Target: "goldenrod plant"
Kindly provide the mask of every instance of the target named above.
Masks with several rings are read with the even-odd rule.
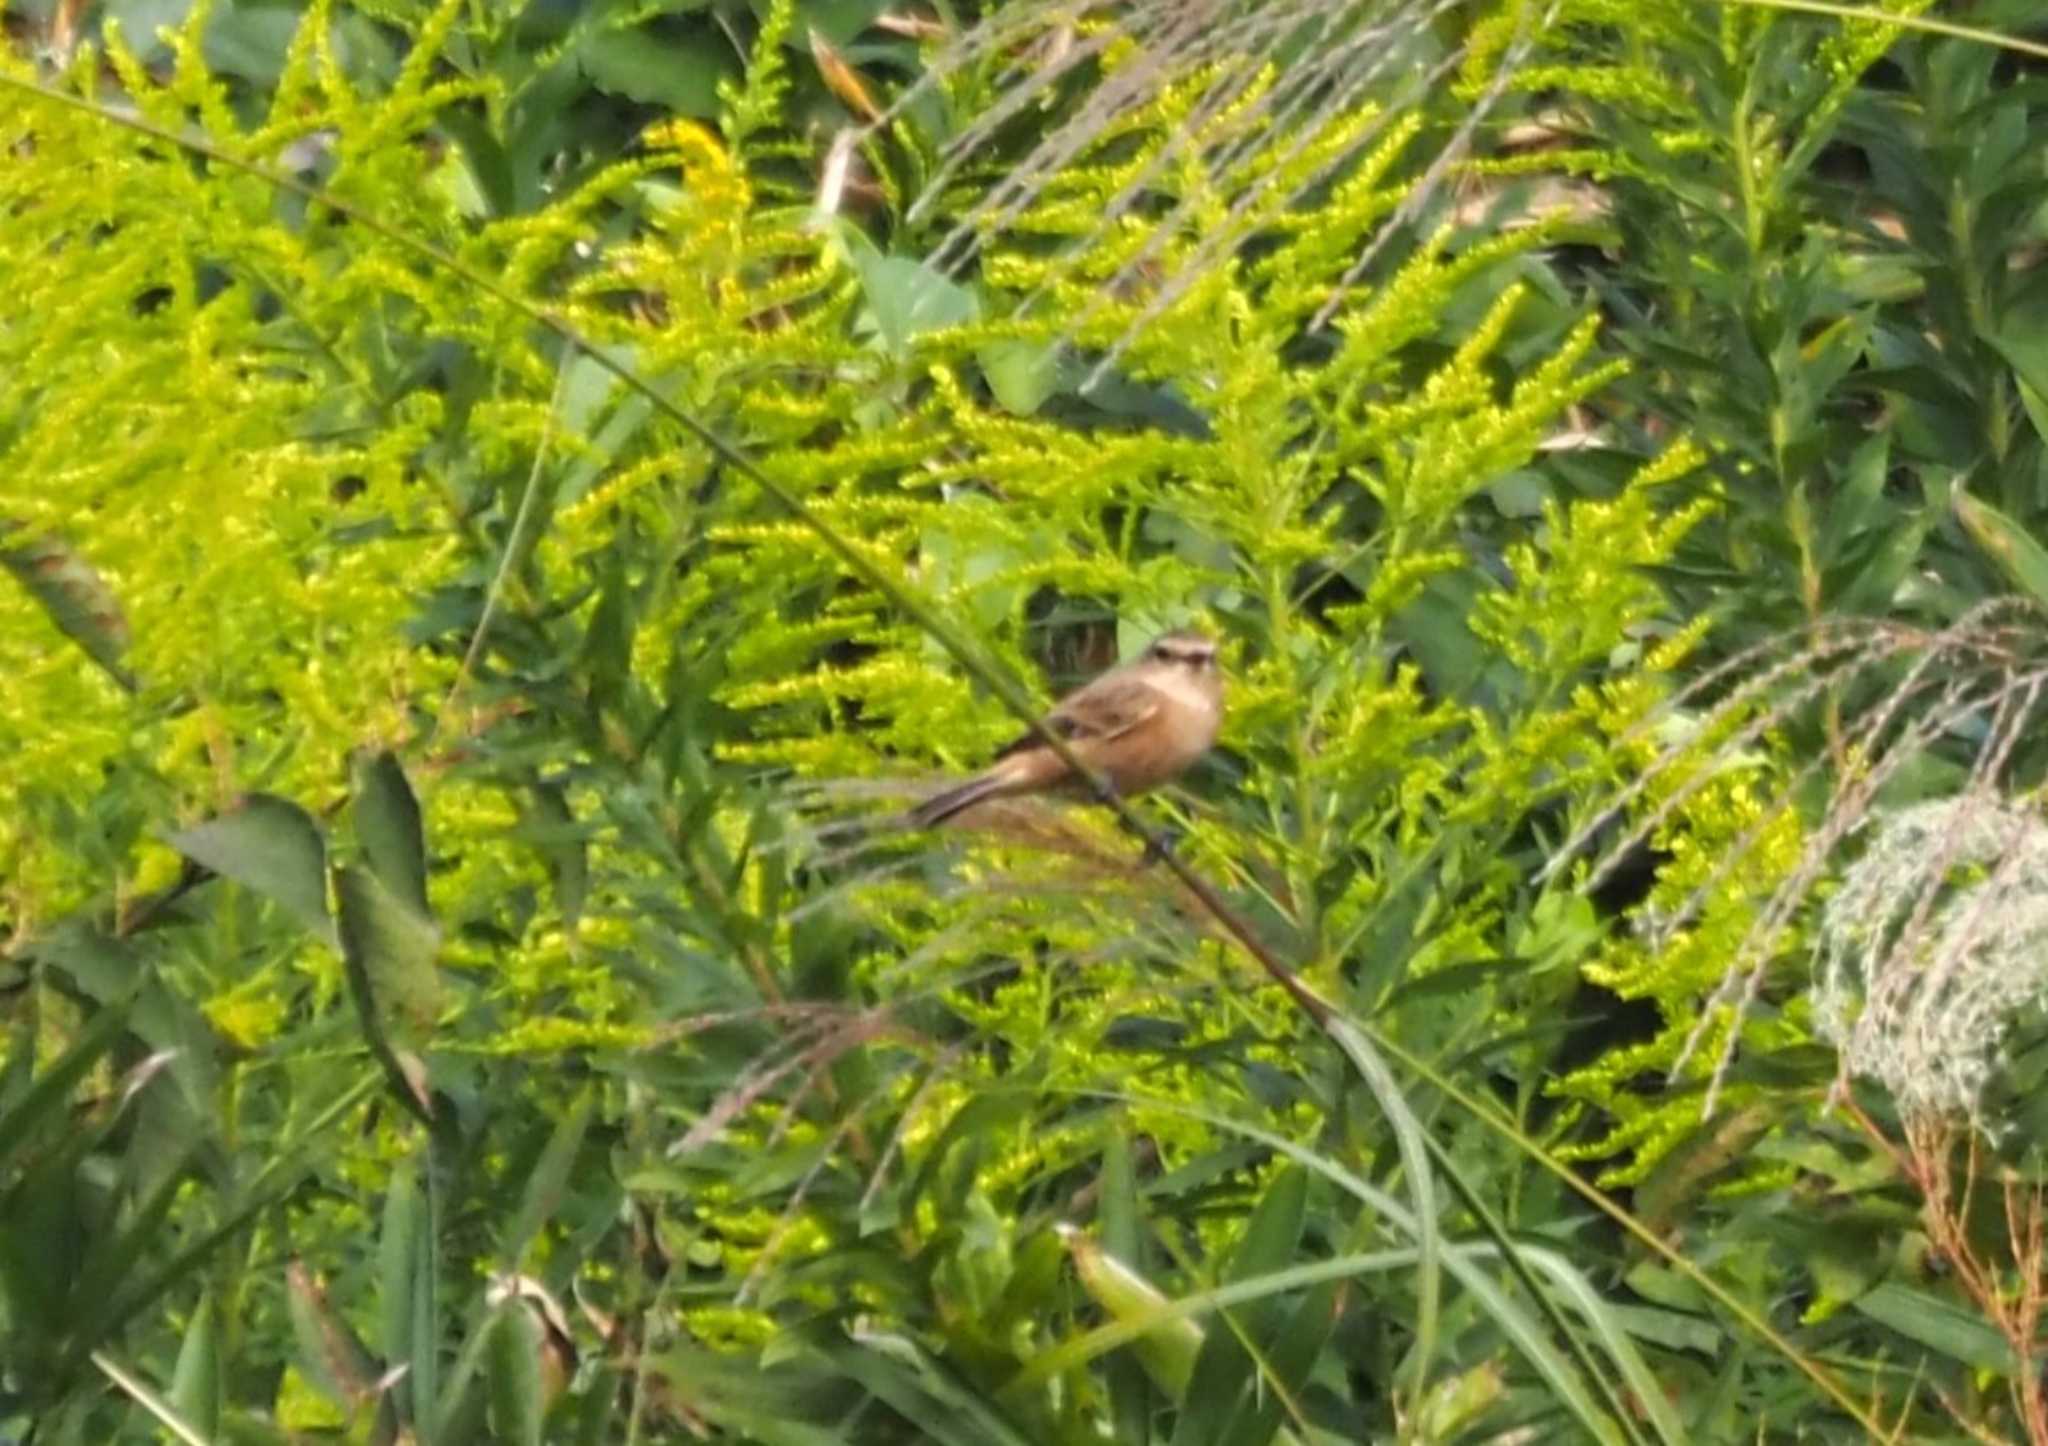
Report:
[[[1602,1236],[1637,1222],[1563,1163],[1553,1084],[1578,1038],[1587,966],[1626,985],[1622,926],[1553,858],[1643,770],[1712,621],[1675,604],[1671,570],[1726,506],[1706,444],[1587,427],[1628,382],[1553,249],[1580,235],[1572,216],[1480,226],[1451,181],[1482,138],[1457,96],[1390,68],[1331,98],[1294,66],[1313,35],[1246,20],[1256,66],[1213,44],[1190,66],[1088,16],[1008,32],[968,65],[894,14],[865,31],[825,4],[779,0],[754,17],[315,4],[265,52],[237,9],[198,7],[159,37],[52,12],[9,67],[0,259],[20,282],[0,327],[0,547],[17,586],[1,594],[0,922],[10,1023],[0,1094],[0,1415],[52,1443],[167,1429],[190,1439],[1077,1441],[1454,1440],[1528,1429],[1604,1441],[1703,1439],[1764,1394],[1833,1424],[1936,1411],[1902,1387],[1877,1414],[1789,1320],[1644,1229],[1661,1295]],[[980,765],[1042,698],[1186,623],[1222,639],[1231,699],[1219,753],[1138,815],[1172,854],[1155,860],[1101,806],[1030,801],[929,834],[897,822],[933,775]],[[1722,933],[1753,925],[1765,879],[1703,862],[1754,823],[1743,782],[1786,774],[1773,736],[1731,766],[1718,714],[1669,755],[1718,782],[1682,798],[1685,769],[1622,809],[1671,858],[1651,898],[1691,889]],[[987,65],[1066,44],[1083,57],[1031,103],[1087,120],[988,211],[994,173],[1037,143]],[[1490,35],[1438,9],[1342,32],[1394,36],[1445,75]],[[1489,107],[1546,32],[1516,10]],[[1663,1023],[1665,1048],[1703,986],[1697,960]],[[1612,1078],[1587,1117],[1621,1118],[1632,1081]],[[1741,1080],[1728,1102],[1745,1112],[1783,1097]]]

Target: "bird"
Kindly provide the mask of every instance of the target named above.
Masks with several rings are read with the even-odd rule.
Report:
[[[1209,751],[1217,736],[1223,713],[1223,681],[1214,640],[1197,630],[1175,630],[1155,638],[1135,660],[1109,670],[1062,698],[1043,718],[1042,726],[1063,740],[1091,773],[1101,776],[1118,797],[1132,796],[1177,778]],[[1002,748],[989,768],[917,805],[908,815],[912,827],[930,828],[987,799],[1053,791],[1085,784],[1035,730]]]

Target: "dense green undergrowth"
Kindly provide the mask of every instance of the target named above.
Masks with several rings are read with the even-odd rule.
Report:
[[[1850,1170],[1852,1146],[1783,1130],[1828,1079],[1797,1007],[1751,1015],[1714,1122],[1696,1108],[1735,1014],[1703,1005],[1803,842],[1799,815],[1772,811],[1798,738],[1716,756],[1741,717],[1655,714],[1716,642],[1683,571],[1755,514],[1707,415],[1582,437],[1587,410],[1628,416],[1649,368],[1591,316],[1557,256],[1574,223],[1466,228],[1432,198],[1429,164],[1458,110],[1359,105],[1222,184],[1184,143],[1230,147],[1278,121],[1177,82],[1091,140],[955,275],[920,258],[1001,168],[1001,148],[951,176],[933,217],[905,211],[947,142],[994,102],[990,72],[963,68],[859,151],[877,215],[824,214],[808,122],[846,17],[771,6],[704,121],[618,111],[555,154],[522,125],[593,31],[537,40],[469,8],[311,10],[259,84],[226,69],[203,9],[146,64],[116,30],[6,109],[0,253],[20,301],[0,319],[0,542],[23,585],[0,593],[0,924],[10,1024],[0,1094],[0,1415],[49,1442],[143,1437],[152,1411],[211,1439],[950,1441],[1477,1439],[1521,1425],[1568,1440],[1730,1439],[1769,1412],[1840,1423],[1867,1401],[1942,1421],[1946,1407],[1894,1383],[1894,1337],[1828,1335],[1827,1317],[1874,1285],[1826,1253],[1788,1288],[1738,1214]],[[1016,730],[905,601],[1033,688],[1056,691],[1176,624],[1222,638],[1232,693],[1221,749],[1147,814],[1173,826],[1180,854],[1348,1023],[1321,1028],[1099,810],[1019,804],[981,830],[908,836],[890,819],[937,772],[971,769]],[[1648,911],[1704,896],[1692,926],[1656,947],[1545,865],[1595,806],[1656,760],[1686,759],[1627,815],[1658,820]],[[1595,1214],[1557,1162],[1579,1156],[1674,1240],[1691,1210],[1732,1211],[1718,1297]],[[1996,1334],[1958,1310],[1942,1380],[2010,1369]],[[1403,240],[1347,291],[1353,259],[1397,215]],[[1623,1017],[1587,980],[1653,1003],[1654,1020]],[[1191,264],[1226,223],[1248,239],[1215,265]],[[759,473],[708,445],[671,405],[736,443]],[[1858,1199],[1871,1232],[1908,1219],[1894,1200]],[[1742,1143],[1780,1143],[1710,1192]],[[1645,1086],[1687,1054],[1680,1091]]]

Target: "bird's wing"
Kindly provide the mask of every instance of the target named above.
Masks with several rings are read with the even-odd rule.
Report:
[[[1063,739],[1079,742],[1105,742],[1121,736],[1156,716],[1167,701],[1157,689],[1139,679],[1111,677],[1083,689],[1056,705],[1043,721],[1044,725]],[[1006,757],[1032,746],[1042,746],[1036,732],[1028,732],[1002,749],[997,757]]]

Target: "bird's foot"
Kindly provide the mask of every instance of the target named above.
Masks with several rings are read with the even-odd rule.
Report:
[[[1140,862],[1140,867],[1149,867],[1159,864],[1175,854],[1180,838],[1179,831],[1163,828],[1146,836],[1146,844]]]

